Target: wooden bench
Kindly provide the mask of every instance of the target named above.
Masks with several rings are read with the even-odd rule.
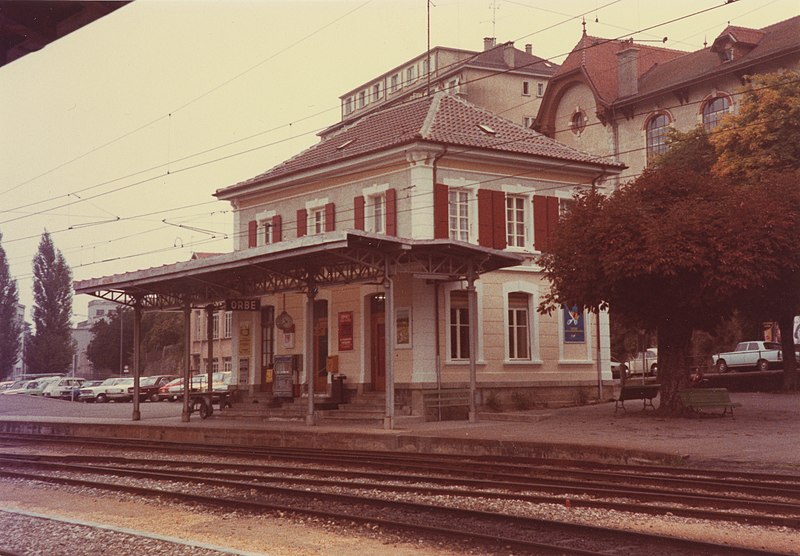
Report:
[[[625,410],[624,402],[628,400],[643,400],[643,410],[650,408],[655,409],[652,401],[658,394],[660,388],[660,384],[645,384],[633,385],[625,384],[622,388],[619,395],[614,399],[615,403],[615,414],[620,407]]]
[[[723,408],[723,417],[729,410],[733,418],[733,409],[742,405],[739,403],[731,402],[728,390],[724,388],[696,388],[681,390],[678,392],[681,403],[684,407],[694,413],[702,413],[701,409],[712,408]]]

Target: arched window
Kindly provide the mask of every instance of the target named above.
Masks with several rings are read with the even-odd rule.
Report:
[[[655,156],[663,154],[667,151],[666,137],[670,121],[666,114],[659,114],[649,119],[646,126],[646,139],[647,155],[648,163]]]
[[[702,114],[703,124],[706,131],[710,131],[717,127],[722,118],[729,112],[731,107],[729,98],[726,96],[719,96],[710,100],[704,104]]]
[[[574,134],[579,135],[583,132],[586,127],[588,118],[583,110],[579,110],[574,112],[571,118],[570,126],[571,130]]]

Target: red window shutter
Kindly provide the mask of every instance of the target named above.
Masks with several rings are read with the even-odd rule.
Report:
[[[493,191],[481,189],[478,192],[478,241],[480,246],[487,247],[493,247],[494,241],[493,232],[494,234],[494,226],[493,219],[494,215],[493,208]]]
[[[328,232],[334,231],[336,229],[335,222],[335,203],[329,203],[325,205],[325,231]]]
[[[433,201],[434,207],[434,238],[441,239],[445,239],[449,238],[449,202],[448,187],[443,184],[434,184],[434,197]]]
[[[297,212],[297,237],[304,237],[307,233],[307,213],[306,209],[299,209]]]
[[[354,199],[354,228],[358,230],[365,230],[365,200],[363,196],[356,196]]]
[[[548,215],[547,219],[548,225],[548,244],[551,242],[557,228],[560,214],[559,207],[559,199],[556,197],[547,197],[547,211]]]
[[[507,247],[505,201],[505,194],[501,191],[492,191],[492,198],[493,220],[493,247],[496,249],[504,249]]]
[[[390,188],[385,192],[386,206],[386,234],[392,236],[397,236],[397,219],[396,196],[396,191],[394,188]]]
[[[549,247],[549,231],[548,218],[547,197],[534,195],[533,200],[534,237],[534,246],[536,250],[543,251]]]
[[[252,248],[257,246],[257,236],[258,224],[256,220],[252,220],[248,222],[248,247]]]
[[[272,229],[273,243],[277,243],[282,241],[282,219],[280,215],[275,215],[272,219]]]

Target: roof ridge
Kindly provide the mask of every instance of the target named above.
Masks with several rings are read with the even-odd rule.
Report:
[[[447,93],[444,91],[440,91],[435,93],[432,97],[431,103],[420,130],[419,129],[419,134],[422,138],[426,138],[430,135],[431,128],[435,120],[436,115],[441,104],[442,99]]]

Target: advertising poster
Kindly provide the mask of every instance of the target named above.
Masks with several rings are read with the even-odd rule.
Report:
[[[584,314],[577,306],[571,307],[563,306],[564,340],[565,343],[585,343],[585,337]]]
[[[354,349],[353,336],[353,311],[338,312],[338,347],[339,351],[348,351]]]

